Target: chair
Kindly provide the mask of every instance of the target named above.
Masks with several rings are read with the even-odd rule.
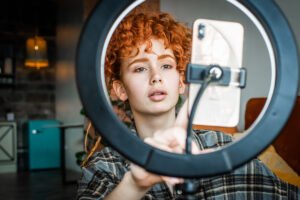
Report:
[[[197,125],[193,125],[193,129],[198,130],[209,130],[220,131],[224,133],[231,134],[237,133],[238,131],[237,127],[227,127],[213,126]]]
[[[277,138],[273,143],[276,151],[287,163],[299,176],[300,172],[300,147],[299,149],[300,141],[300,124],[299,126],[300,118],[300,97],[298,96],[295,106],[291,115],[283,129],[281,130],[280,134]],[[245,117],[245,128],[248,129],[256,119],[260,113],[266,101],[266,98],[253,98],[248,101],[246,106]]]

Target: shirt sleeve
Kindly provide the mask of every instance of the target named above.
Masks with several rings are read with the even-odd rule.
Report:
[[[203,186],[206,197],[222,197],[225,199],[300,199],[300,191],[298,187],[290,184],[282,180],[273,173],[264,163],[257,159],[254,159],[249,162],[227,174],[219,176],[202,179],[201,184]],[[221,132],[213,131],[195,131],[195,139],[201,149],[212,148],[218,148],[231,142],[232,142],[232,137]]]
[[[111,192],[116,186],[119,182],[119,180],[112,174],[106,173],[108,172],[97,170],[92,169],[94,168],[83,168],[82,171],[82,176],[78,183],[77,200],[101,200]]]
[[[259,180],[263,179],[260,177],[264,177],[264,179],[270,179],[272,183],[273,197],[273,199],[287,197],[287,199],[300,199],[300,191],[298,187],[287,182],[282,180],[269,169],[263,162],[258,159],[254,159],[247,165],[253,165],[255,169],[254,171],[256,172],[255,176],[256,180],[256,183],[261,184],[261,187],[266,189],[268,185],[266,183],[267,181],[264,182]]]

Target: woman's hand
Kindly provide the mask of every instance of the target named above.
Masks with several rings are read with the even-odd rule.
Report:
[[[186,100],[180,111],[177,116],[174,126],[168,129],[155,132],[152,137],[145,138],[145,142],[159,149],[170,152],[175,153],[184,153],[185,149],[185,144],[187,133],[186,131],[188,122],[188,105]],[[169,177],[158,175],[148,172],[142,168],[136,165],[132,164],[131,167],[131,175],[133,180],[138,187],[145,188],[151,187],[155,184],[163,181],[171,185],[173,185],[182,182],[182,178],[177,178]],[[192,142],[192,152],[196,154],[201,152],[196,144],[197,143]]]
[[[169,177],[158,175],[151,173],[140,167],[134,164],[131,164],[131,170],[130,172],[132,177],[131,177],[134,182],[138,188],[143,189],[149,188],[149,189],[154,185],[161,182],[165,182],[171,185],[174,185],[178,183],[182,182],[182,179]]]
[[[185,152],[186,142],[187,133],[188,119],[188,101],[186,100],[179,113],[178,114],[173,127],[170,128],[165,130],[161,130],[154,133],[152,137],[145,138],[145,142],[157,148],[167,151],[175,153],[183,153]],[[192,153],[195,154],[201,153],[201,152],[198,146],[195,142],[192,142]]]
[[[156,184],[164,181],[169,184],[174,185],[178,183],[182,182],[182,179],[169,177],[158,175],[151,173],[140,167],[134,164],[131,164],[131,175],[133,180],[138,187],[145,188],[151,187]],[[157,148],[170,152],[174,152],[179,153],[179,151],[176,145],[167,145],[165,141],[154,142],[161,139],[147,138],[146,137],[145,142]]]

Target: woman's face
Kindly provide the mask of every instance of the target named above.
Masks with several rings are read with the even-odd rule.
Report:
[[[162,40],[151,39],[152,45],[150,52],[145,52],[146,44],[141,45],[139,48],[139,54],[133,57],[123,59],[121,63],[121,80],[114,81],[113,86],[117,96],[123,101],[128,99],[132,110],[133,114],[152,115],[160,114],[171,111],[174,111],[179,95],[184,92],[185,86],[179,73],[176,68],[177,64],[172,49],[165,49],[165,47]]]

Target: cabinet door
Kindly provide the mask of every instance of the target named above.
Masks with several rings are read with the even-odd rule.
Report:
[[[29,122],[29,152],[29,169],[39,169],[60,168],[60,135],[59,122],[55,120],[35,120]]]
[[[12,172],[16,172],[17,170],[17,148],[16,127],[16,123],[14,122],[0,122],[0,173]]]

